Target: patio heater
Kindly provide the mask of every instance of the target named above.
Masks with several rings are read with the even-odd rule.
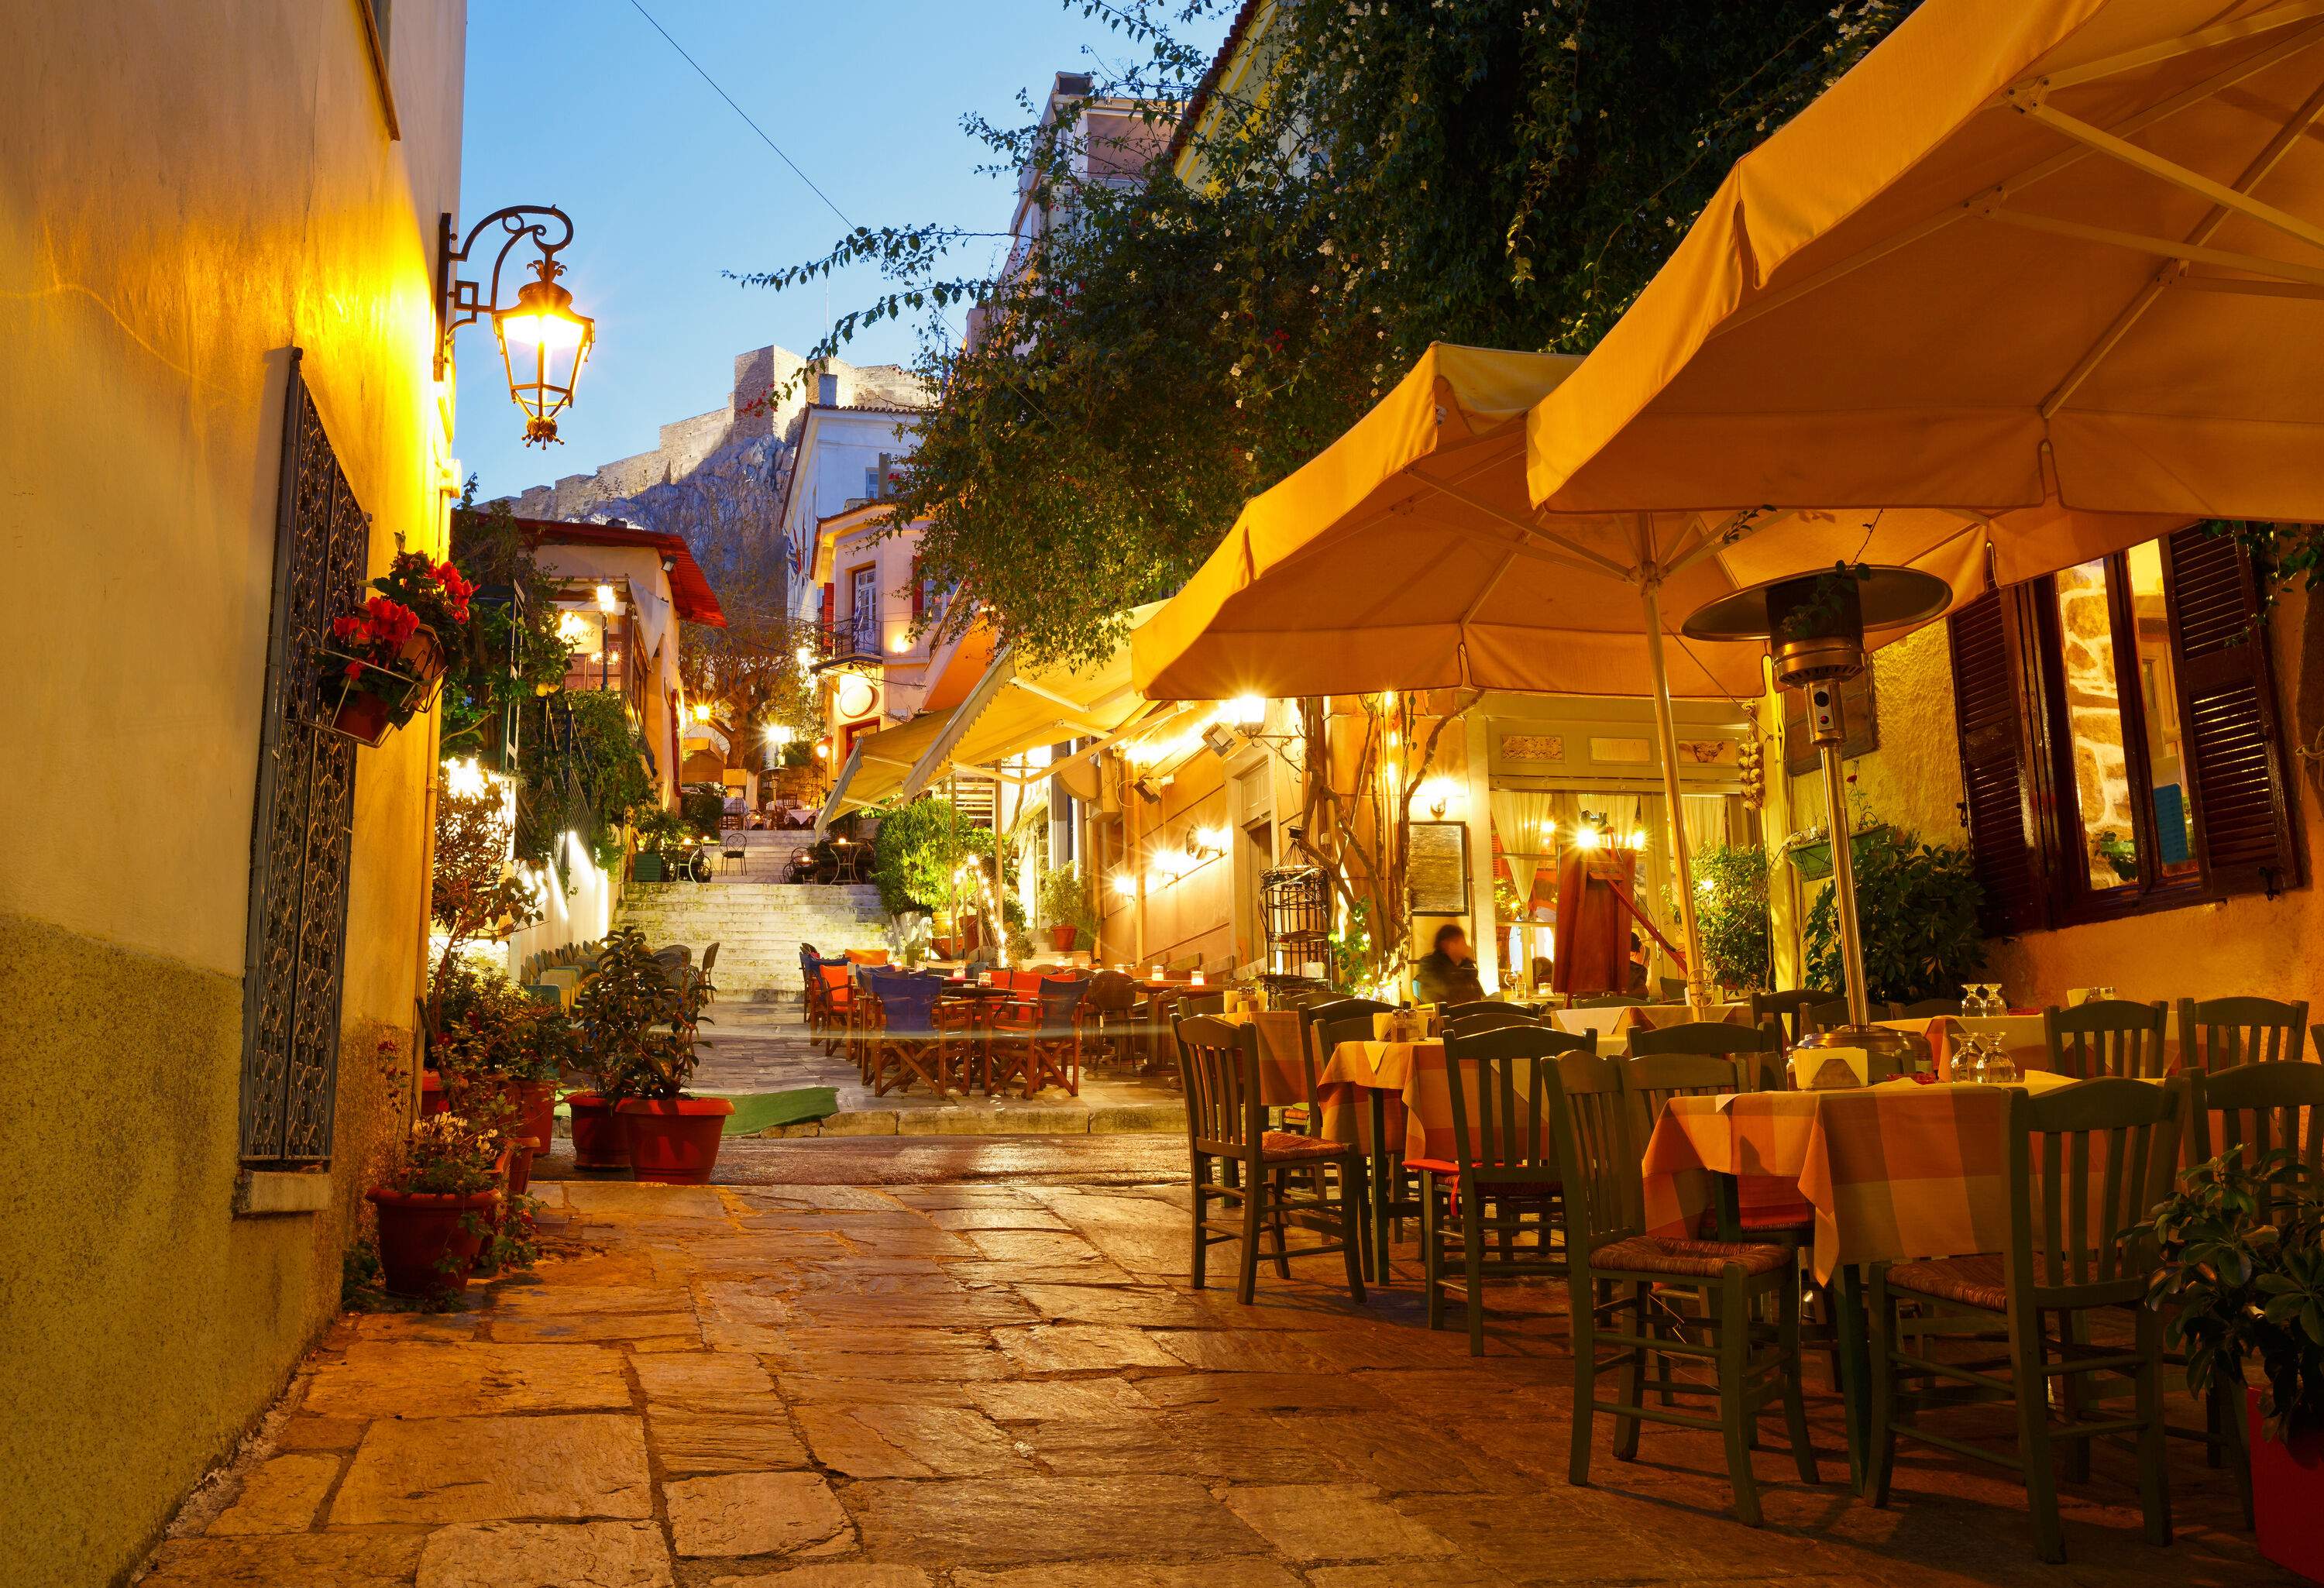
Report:
[[[1830,570],[1778,579],[1735,592],[1696,611],[1682,626],[1686,637],[1706,641],[1763,641],[1768,645],[1777,683],[1804,693],[1812,742],[1819,748],[1833,860],[1832,886],[1840,930],[1849,1020],[1845,1027],[1803,1038],[1800,1046],[1863,1048],[1872,1067],[1891,1073],[1930,1056],[1925,1039],[1870,1022],[1841,765],[1846,728],[1840,685],[1864,671],[1866,631],[1916,625],[1942,613],[1951,596],[1945,581],[1914,568],[1837,563]]]

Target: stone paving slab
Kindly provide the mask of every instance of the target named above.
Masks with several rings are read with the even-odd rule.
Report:
[[[738,1174],[707,1188],[549,1182],[539,1270],[473,1290],[458,1312],[346,1318],[301,1370],[270,1436],[156,1555],[147,1584],[168,1588],[1429,1588],[1604,1584],[1618,1588],[2289,1588],[2237,1528],[2232,1482],[2181,1441],[2171,1451],[2178,1544],[2156,1550],[2140,1541],[2132,1454],[2101,1445],[2089,1482],[2064,1486],[2068,1567],[2034,1560],[2021,1487],[1946,1455],[1908,1452],[1886,1510],[1857,1502],[1841,1486],[1838,1404],[1812,1362],[1809,1405],[1825,1482],[1800,1484],[1775,1430],[1756,1463],[1768,1526],[1734,1524],[1717,1436],[1651,1428],[1635,1463],[1613,1461],[1603,1419],[1589,1489],[1565,1483],[1570,1366],[1561,1286],[1496,1287],[1484,1358],[1469,1357],[1464,1330],[1425,1328],[1411,1246],[1360,1307],[1345,1296],[1336,1259],[1295,1260],[1288,1281],[1263,1268],[1256,1306],[1231,1300],[1231,1247],[1219,1250],[1212,1289],[1186,1284],[1183,1141],[1087,1136],[729,1141]]]

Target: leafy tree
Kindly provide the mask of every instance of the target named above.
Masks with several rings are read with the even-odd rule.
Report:
[[[558,857],[557,840],[568,830],[579,833],[600,865],[612,865],[622,854],[621,824],[632,809],[654,804],[644,740],[631,720],[626,701],[617,690],[581,690],[557,694],[528,703],[521,735],[522,789],[516,847],[522,857],[535,862]]]
[[[980,854],[991,839],[950,802],[936,795],[926,795],[882,814],[875,850],[874,876],[882,909],[892,916],[914,910],[948,912],[955,909],[966,891],[959,875],[961,865]]]
[[[1431,340],[1586,351],[1645,286],[1731,162],[1883,37],[1914,0],[1770,0],[1747,6],[1672,0],[1433,0],[1427,5],[1279,5],[1268,40],[1272,66],[1185,133],[1193,184],[1157,157],[1134,183],[1075,169],[1090,135],[1072,114],[1048,126],[966,123],[1006,174],[1024,170],[1047,228],[990,271],[954,263],[991,235],[921,224],[854,230],[819,259],[742,279],[781,289],[819,282],[840,266],[872,263],[889,277],[884,294],[837,319],[820,355],[886,319],[918,319],[927,332],[919,370],[938,391],[899,494],[897,522],[924,520],[923,572],[961,591],[948,623],[982,609],[1028,659],[1094,659],[1118,641],[1124,607],[1170,593],[1214,546],[1242,504],[1339,435]],[[1097,91],[1144,100],[1159,129],[1209,63],[1173,30],[1222,14],[1235,0],[1071,0],[1144,52]],[[981,335],[955,346],[946,315],[974,303]]]
[[[1985,945],[1977,917],[1982,894],[1966,846],[1931,845],[1887,826],[1858,835],[1853,847],[1857,903],[1868,999],[1909,1002],[1950,995],[1984,967]],[[1804,932],[1808,984],[1840,988],[1844,981],[1833,890],[1822,890],[1810,909]]]
[[[439,787],[430,888],[430,919],[445,933],[444,946],[430,983],[428,1014],[431,1029],[439,1028],[445,990],[461,949],[470,942],[496,937],[540,919],[541,900],[509,864],[512,836],[500,790],[491,787],[480,796],[457,796],[447,785]]]
[[[1771,947],[1768,906],[1769,862],[1765,849],[1754,845],[1718,845],[1693,857],[1692,869],[1702,896],[1698,903],[1697,921],[1707,974],[1718,985],[1739,991],[1766,990],[1769,984]]]

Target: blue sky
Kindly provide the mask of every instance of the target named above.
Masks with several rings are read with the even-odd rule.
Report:
[[[803,352],[826,324],[824,291],[745,290],[719,273],[793,263],[824,252],[846,228],[625,0],[471,0],[461,226],[507,203],[556,203],[574,217],[577,240],[562,254],[577,309],[596,318],[597,346],[554,448],[524,448],[488,327],[462,331],[458,454],[489,498],[652,447],[659,424],[715,408],[724,398],[733,354],[771,342]],[[1059,0],[642,0],[646,8],[857,225],[926,220],[997,231],[1008,222],[1011,189],[974,171],[983,155],[959,126],[970,110],[1013,125],[1019,90],[1045,91],[1054,72],[1126,59],[1124,42]],[[857,363],[905,359],[911,351],[908,329],[881,325],[845,355]],[[869,272],[831,282],[831,313],[861,304],[876,287]]]

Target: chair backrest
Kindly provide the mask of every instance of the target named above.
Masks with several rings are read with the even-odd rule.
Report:
[[[1038,992],[1040,1012],[1040,1029],[1043,1035],[1070,1035],[1074,1029],[1074,1017],[1091,986],[1091,978],[1084,976],[1057,976],[1039,978]]]
[[[1394,1007],[1379,1001],[1328,994],[1314,1002],[1295,1007],[1299,1017],[1301,1049],[1305,1065],[1307,1101],[1316,1102],[1317,1076],[1339,1041],[1370,1039],[1373,1014],[1391,1011]],[[1327,1027],[1332,1034],[1326,1041]]]
[[[936,1033],[935,1007],[943,990],[941,983],[906,972],[867,971],[881,1009],[885,1040],[916,1042],[929,1040]]]
[[[1121,972],[1107,970],[1095,973],[1091,979],[1089,990],[1085,996],[1086,1006],[1095,1011],[1107,1014],[1125,1014],[1134,1011],[1138,1002],[1138,992],[1132,978]]]
[[[2308,1002],[2283,1002],[2259,997],[2229,997],[2205,1001],[2181,999],[2178,1007],[2182,1071],[2217,1071],[2248,1064],[2301,1060],[2305,1052]]]
[[[713,942],[705,949],[700,966],[700,972],[706,978],[710,975],[715,965],[721,946],[720,942]]]
[[[1308,1028],[1310,1035],[1309,1048],[1314,1063],[1327,1064],[1333,1050],[1342,1043],[1369,1041],[1374,1039],[1373,1010],[1360,1009],[1342,1013],[1334,1012],[1311,1021]]]
[[[1573,997],[1570,1006],[1578,1009],[1612,1008],[1620,1007],[1645,1007],[1647,1001],[1640,996],[1620,993],[1606,993]]]
[[[1746,1026],[1711,1021],[1695,1021],[1658,1029],[1637,1028],[1627,1034],[1630,1056],[1692,1055],[1729,1058],[1739,1054],[1773,1054],[1779,1047],[1778,1029],[1773,1022]]]
[[[1224,1156],[1255,1157],[1265,1129],[1259,1084],[1256,1028],[1249,1024],[1236,1025],[1213,1017],[1196,1016],[1173,1021],[1185,1098],[1190,1144],[1196,1152]]]
[[[2151,1078],[2162,1076],[2167,1065],[2163,1040],[2167,1014],[2164,1004],[2116,1000],[2090,1001],[2070,1010],[2050,1005],[2043,1012],[2045,1038],[2054,1072],[2080,1080],[2110,1077]]]
[[[2200,1164],[2222,1154],[2239,1153],[2253,1162],[2273,1151],[2290,1150],[2313,1176],[2324,1177],[2324,1064],[2262,1062],[2208,1072],[2190,1071],[2185,1076],[2189,1088],[2188,1163]]]
[[[1623,1085],[1636,1105],[1630,1125],[1642,1153],[1665,1105],[1674,1096],[1721,1095],[1757,1088],[1749,1060],[1701,1054],[1670,1053],[1632,1056],[1621,1061]]]
[[[850,986],[854,967],[844,960],[839,962],[819,961],[817,966],[822,987],[827,991]]]
[[[1542,1023],[1527,1011],[1510,1004],[1486,1002],[1458,1006],[1447,1014],[1445,1024],[1448,1032],[1465,1034],[1515,1026],[1529,1026]]]
[[[1933,998],[1895,1006],[1895,1019],[1918,1019],[1960,1015],[1962,1011],[1961,1001],[1958,999]]]
[[[1453,1122],[1453,1141],[1464,1178],[1539,1180],[1554,1177],[1557,1159],[1552,1138],[1548,1103],[1552,1061],[1567,1053],[1595,1053],[1595,1031],[1576,1036],[1529,1024],[1449,1036],[1444,1042],[1445,1070]]]
[[[1848,1024],[1849,1020],[1849,1006],[1847,999],[1842,997],[1800,1007],[1796,1011],[1796,1019],[1802,1035],[1828,1031]]]
[[[1562,1057],[1548,1068],[1553,1136],[1560,1167],[1569,1253],[1582,1256],[1612,1241],[1641,1233],[1643,1225],[1640,1155],[1632,1123],[1639,1104],[1625,1089],[1625,1066],[1617,1060],[1576,1053]]]
[[[862,965],[884,966],[888,964],[889,955],[885,948],[873,949],[848,949],[844,951],[844,957],[850,962]]]
[[[1438,1010],[1439,1017],[1446,1021],[1473,1014],[1512,1007],[1491,999],[1482,999],[1446,1004]]]
[[[1794,1042],[1807,1032],[1803,1021],[1803,1011],[1807,1008],[1829,1002],[1840,995],[1828,989],[1805,988],[1754,992],[1749,1000],[1752,1022],[1756,1027],[1770,1015],[1776,1016],[1787,1042]]]
[[[2187,1085],[2176,1078],[2157,1085],[2132,1078],[2106,1077],[2039,1093],[2013,1087],[2002,1089],[2002,1144],[2011,1215],[2004,1261],[2014,1300],[2025,1307],[2143,1301],[2149,1282],[2152,1253],[2132,1233],[2169,1190],[2177,1166]]]
[[[1225,992],[1222,990],[1203,992],[1180,994],[1176,1001],[1176,1011],[1182,1017],[1218,1016],[1224,1012]]]

